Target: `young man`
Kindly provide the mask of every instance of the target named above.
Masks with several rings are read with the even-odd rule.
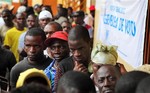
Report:
[[[52,19],[52,15],[49,11],[45,10],[41,11],[38,17],[39,18],[39,22],[38,22],[40,26],[41,29],[45,29],[44,28]]]
[[[69,53],[68,40],[68,34],[66,32],[60,31],[56,31],[58,32],[53,33],[50,37],[46,39],[45,43],[48,48],[49,52],[50,50],[51,55],[54,59],[50,65],[45,69],[45,73],[51,82],[52,88],[53,93],[54,91],[54,81],[57,67],[59,62],[63,59],[69,57]]]
[[[56,22],[52,21],[54,22],[50,22],[44,27],[44,31],[45,33],[47,38],[49,38],[54,32],[58,31],[62,31],[62,28],[60,24]],[[51,57],[52,59],[52,57],[49,50],[51,49],[46,49],[45,51],[44,49],[44,54],[47,56]]]
[[[13,15],[10,10],[6,9],[5,8],[2,12],[2,15],[1,15],[5,23],[4,25],[0,26],[0,34],[2,37],[3,40],[5,36],[7,31],[13,27],[14,27],[14,24],[12,20],[14,19],[12,17]]]
[[[30,29],[26,34],[25,37],[24,45],[25,45],[24,49],[27,54],[27,57],[18,63],[12,68],[10,77],[11,85],[13,89],[16,85],[17,80],[21,72],[22,72],[30,68],[35,68],[44,70],[50,63],[53,60],[49,58],[48,58],[43,54],[43,50],[46,48],[44,44],[44,42],[46,38],[45,34],[43,30],[39,28],[34,28]]]
[[[68,34],[69,32],[70,31],[72,27],[70,22],[68,21],[63,21],[61,24],[63,31],[67,32]]]
[[[10,29],[6,32],[6,35],[4,41],[4,47],[11,50],[14,54],[18,63],[19,60],[19,54],[17,50],[18,50],[18,40],[21,34],[25,32],[26,31],[25,24],[25,15],[21,13],[17,13],[19,14],[16,14],[16,27],[14,27]]]
[[[59,81],[57,91],[57,93],[96,93],[93,81],[92,81],[88,75],[84,73],[75,71],[69,71],[67,72],[63,75]]]
[[[76,24],[72,26],[75,27],[73,26],[79,25],[83,26],[88,30],[91,40],[93,39],[93,34],[94,36],[92,27],[84,22],[85,15],[83,11],[79,10],[81,11],[77,11],[73,13],[73,20],[75,23]]]
[[[89,14],[85,17],[84,22],[89,25],[94,29],[94,24],[95,12],[95,6],[93,5],[92,4],[89,8],[90,14]]]
[[[59,66],[56,73],[55,84],[56,85],[55,88],[57,87],[57,83],[60,77],[66,72],[72,70],[81,72],[88,73],[88,66],[91,60],[90,56],[91,54],[91,50],[90,39],[89,34],[86,28],[82,26],[78,25],[76,27],[72,28],[70,32],[69,31],[68,39],[68,43],[70,51],[72,55],[72,56],[65,59],[60,62],[59,61]]]
[[[58,31],[62,31],[62,28],[60,24],[56,22],[52,21],[53,22],[49,22],[44,28],[44,31],[46,35],[47,38],[51,36],[54,32]]]
[[[36,16],[32,14],[31,14],[27,17],[26,21],[27,27],[27,31],[21,34],[19,38],[18,51],[20,55],[20,59],[18,60],[22,60],[25,56],[26,58],[26,54],[23,49],[24,47],[24,39],[25,35],[27,32],[29,30],[34,27],[36,27]]]

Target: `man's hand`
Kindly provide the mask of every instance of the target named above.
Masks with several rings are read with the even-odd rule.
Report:
[[[87,73],[88,73],[88,70],[83,64],[76,61],[75,62],[75,66],[73,70],[76,71]]]

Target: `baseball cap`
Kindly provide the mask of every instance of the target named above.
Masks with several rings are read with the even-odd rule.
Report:
[[[81,11],[77,11],[72,14],[73,17],[83,16],[84,17],[85,16],[84,12],[80,10]]]
[[[45,43],[46,46],[49,46],[52,41],[56,39],[65,40],[63,41],[68,41],[68,33],[63,31],[57,31],[55,32],[51,35],[51,36],[46,39],[44,43]]]
[[[41,5],[39,4],[35,4],[33,8],[35,9],[39,7],[41,7]]]
[[[30,68],[32,69],[29,69],[19,74],[21,75],[19,77],[16,84],[16,88],[19,87],[23,86],[25,83],[25,82],[27,79],[35,77],[36,79],[36,77],[40,77],[44,79],[45,81],[46,79],[47,85],[47,86],[51,88],[51,85],[49,80],[45,74],[43,70],[39,70],[35,68]]]
[[[91,5],[89,8],[90,12],[91,11],[95,10],[95,5]]]
[[[39,19],[41,19],[52,18],[52,14],[48,11],[46,10],[42,10],[44,11],[41,11],[39,15]]]

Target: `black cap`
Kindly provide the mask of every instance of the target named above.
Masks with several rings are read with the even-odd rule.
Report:
[[[79,10],[81,11],[77,11],[72,14],[73,17],[81,17],[79,16],[84,17],[85,16],[83,11]]]

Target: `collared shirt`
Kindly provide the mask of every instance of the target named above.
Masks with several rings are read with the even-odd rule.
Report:
[[[56,69],[54,68],[55,60],[53,60],[50,64],[44,71],[45,74],[49,79],[51,83],[52,88],[52,92],[54,92],[54,82],[56,73]]]

